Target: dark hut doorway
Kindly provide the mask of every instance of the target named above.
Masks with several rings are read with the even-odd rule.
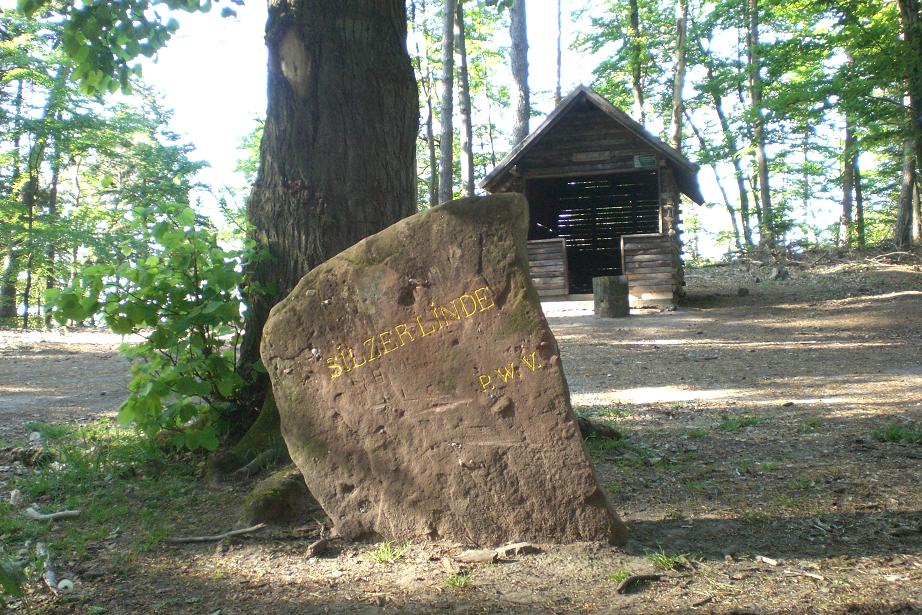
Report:
[[[621,236],[660,232],[660,191],[658,171],[654,168],[630,172],[576,177],[534,178],[526,181],[525,192],[530,204],[529,240],[561,238],[566,242],[569,293],[592,293],[592,277],[622,274]]]

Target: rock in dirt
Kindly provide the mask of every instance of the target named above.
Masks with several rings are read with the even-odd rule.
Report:
[[[244,502],[244,519],[247,524],[252,525],[261,523],[278,524],[306,523],[312,520],[311,513],[319,514],[318,505],[308,490],[299,470],[292,467],[287,467],[272,474],[258,483],[251,491]]]
[[[388,539],[443,539],[493,546],[506,541],[565,542],[600,540],[623,543],[627,534],[600,487],[580,437],[555,340],[542,313],[537,293],[529,279],[526,245],[527,205],[522,195],[507,194],[458,201],[414,215],[353,246],[308,273],[285,300],[274,307],[264,331],[261,353],[272,380],[287,448],[311,490],[344,538],[375,535]]]
[[[468,564],[483,563],[495,563],[498,559],[498,554],[496,550],[486,549],[479,549],[475,550],[467,550],[453,557],[456,562]]]

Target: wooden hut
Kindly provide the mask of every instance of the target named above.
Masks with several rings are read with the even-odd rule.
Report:
[[[703,201],[697,182],[698,167],[591,89],[581,85],[571,94],[479,184],[490,193],[515,191],[525,193],[530,207],[529,257],[533,279],[542,297],[592,292],[592,277],[624,274],[628,278],[631,307],[672,304],[684,285],[679,231],[680,203],[682,193],[699,204]]]

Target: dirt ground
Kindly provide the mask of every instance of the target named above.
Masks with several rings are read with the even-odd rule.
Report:
[[[82,613],[708,613],[922,613],[922,444],[880,441],[874,430],[896,425],[922,430],[922,274],[916,265],[829,262],[809,268],[793,265],[787,281],[755,281],[766,272],[726,266],[689,271],[687,303],[675,312],[638,314],[619,320],[598,320],[579,302],[546,305],[577,411],[612,423],[627,434],[625,442],[589,441],[600,479],[631,532],[626,549],[597,544],[540,545],[541,552],[474,567],[465,588],[448,586],[445,556],[458,552],[458,544],[411,544],[395,563],[379,563],[370,556],[377,543],[335,543],[330,555],[311,559],[303,553],[314,537],[303,531],[275,530],[208,545],[159,545],[110,575],[105,551],[88,553],[77,565],[80,594],[41,601],[41,612]],[[115,355],[117,337],[98,335],[1,333],[0,338],[0,440],[27,435],[26,421],[85,421],[113,411],[121,399],[127,362]],[[198,511],[176,521],[178,533],[209,533],[237,526],[243,488],[226,491],[226,507]],[[619,594],[611,576],[625,570],[662,575],[631,593]],[[654,554],[685,556],[686,565],[667,572],[654,566]]]

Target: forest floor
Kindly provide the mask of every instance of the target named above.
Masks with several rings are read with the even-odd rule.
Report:
[[[548,305],[549,321],[559,343],[575,409],[622,429],[625,438],[587,441],[598,475],[631,533],[626,549],[599,544],[540,545],[541,551],[461,570],[450,563],[458,544],[332,543],[331,553],[315,559],[304,555],[319,527],[274,528],[218,543],[177,545],[163,542],[169,536],[218,533],[238,526],[245,487],[211,487],[202,477],[202,459],[163,459],[137,445],[130,435],[92,422],[114,411],[122,397],[127,363],[116,355],[117,338],[105,335],[0,333],[0,440],[22,443],[36,429],[59,461],[39,471],[0,456],[0,557],[28,557],[34,540],[47,542],[61,577],[75,579],[75,590],[54,596],[33,576],[24,599],[9,604],[15,613],[573,613],[922,613],[922,267],[879,260],[841,262],[815,257],[811,265],[792,263],[790,280],[766,281],[767,271],[736,265],[691,269],[687,275],[689,298],[679,310],[599,321],[579,303]],[[44,511],[83,506],[81,518],[56,522],[26,521],[6,500],[15,486]],[[619,595],[617,582],[628,574],[657,574],[659,578]]]

